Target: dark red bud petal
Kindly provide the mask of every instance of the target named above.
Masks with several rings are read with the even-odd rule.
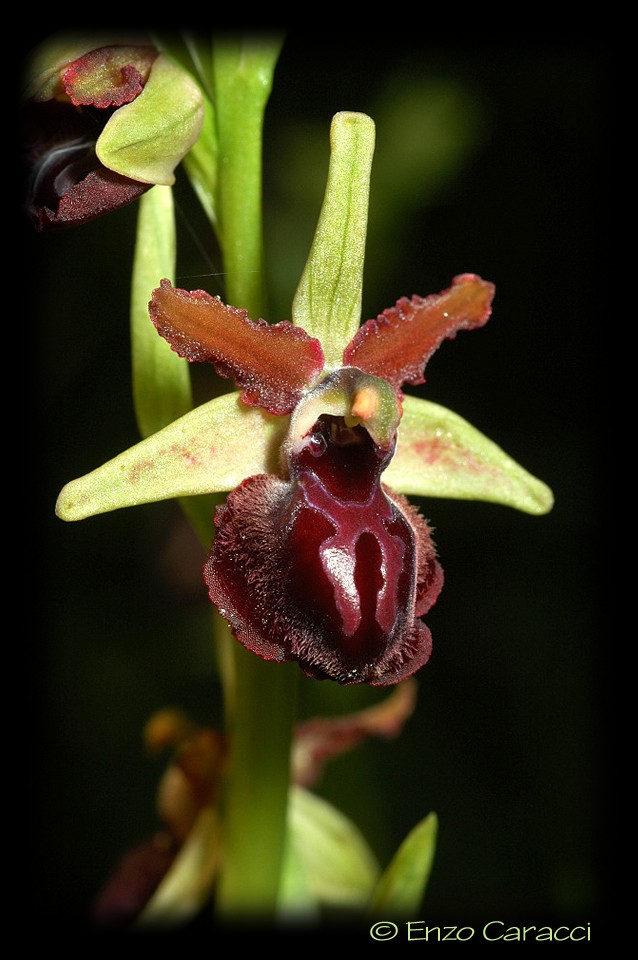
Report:
[[[132,101],[140,94],[159,51],[149,46],[138,46],[114,45],[93,50],[74,61],[65,71],[62,78],[64,89],[73,104],[91,106],[101,109],[119,107]]]
[[[412,675],[429,659],[432,636],[419,618],[435,601],[443,583],[428,525],[405,500],[384,488],[379,479],[393,452],[379,450],[362,426],[348,427],[342,417],[321,416],[290,460],[290,481],[263,475],[247,479],[216,512],[217,535],[204,572],[211,598],[229,622],[238,640],[265,660],[296,660],[309,676],[345,684],[366,683],[377,686],[391,685]]]
[[[37,229],[42,230],[82,224],[134,201],[150,188],[151,184],[139,182],[109,170],[101,164],[96,155],[95,144],[101,130],[93,111],[77,109],[67,102],[53,100],[41,103],[29,102],[22,108],[21,115],[25,178],[25,206]]]
[[[32,213],[37,229],[42,230],[53,227],[64,227],[78,225],[88,222],[106,213],[114,211],[138,198],[152,185],[139,183],[100,166],[96,169],[91,171],[79,182],[68,187],[60,198],[55,209],[44,206],[32,209]]]

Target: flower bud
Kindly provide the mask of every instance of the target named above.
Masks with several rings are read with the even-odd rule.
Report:
[[[154,184],[173,184],[175,168],[197,140],[203,123],[204,109],[202,91],[187,73],[147,43],[109,43],[91,48],[88,41],[56,39],[39,50],[30,64],[22,110],[22,131],[26,177],[26,206],[38,229],[83,223],[133,201]]]

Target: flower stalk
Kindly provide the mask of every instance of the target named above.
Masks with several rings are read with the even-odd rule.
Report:
[[[229,302],[246,309],[253,315],[264,316],[266,312],[263,261],[262,206],[262,137],[264,113],[281,44],[281,38],[240,38],[224,37],[213,42],[212,71],[218,141],[219,184],[218,189],[218,233],[223,252],[226,293]]]
[[[224,827],[224,860],[216,892],[215,912],[224,921],[248,920],[269,923],[276,915],[285,845],[290,777],[290,762],[298,675],[294,664],[272,665],[260,659],[233,641],[233,660],[235,669],[232,714],[228,721],[231,749],[226,792],[223,803]]]
[[[270,921],[276,910],[285,843],[296,682],[295,671],[289,668],[271,671],[265,663],[247,653],[232,637],[227,623],[216,612],[213,620],[218,648],[228,648],[221,653],[222,660],[233,664],[225,678],[226,720],[231,748],[226,788],[222,802],[224,857],[215,900],[216,915],[224,920],[254,917]],[[227,299],[263,317],[266,312],[263,255],[262,160],[263,117],[282,40],[278,39],[226,38],[214,40],[212,55],[212,81],[217,151],[216,229],[222,252]]]

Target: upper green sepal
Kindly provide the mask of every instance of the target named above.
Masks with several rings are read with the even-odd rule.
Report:
[[[203,404],[90,473],[65,485],[58,498],[55,511],[62,520],[71,521],[126,507],[173,498],[229,491],[241,483],[247,476],[264,472],[273,473],[278,469],[277,455],[287,424],[286,418],[272,416],[259,408],[250,408],[241,403],[239,392],[232,392]]]
[[[493,442],[457,414],[439,405],[407,395],[403,403],[403,412],[395,455],[383,477],[384,482],[397,491],[409,495],[487,501],[509,506],[530,514],[541,515],[550,511],[553,505],[553,494],[547,485],[529,473]]]
[[[362,113],[340,112],[333,118],[330,134],[331,153],[325,196],[310,253],[293,302],[292,321],[321,342],[328,370],[342,366],[344,350],[357,331],[361,321],[362,286],[367,226],[370,176],[375,142],[375,125],[371,118]]]

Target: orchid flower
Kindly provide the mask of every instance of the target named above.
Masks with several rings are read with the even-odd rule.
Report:
[[[146,41],[127,38],[65,37],[49,40],[33,54],[26,72],[21,114],[28,211],[38,230],[81,224],[132,202],[156,184],[173,185],[175,168],[199,138],[204,118],[204,101],[200,88],[188,73]]]
[[[308,676],[349,684],[392,685],[412,675],[428,661],[433,641],[423,618],[438,598],[443,578],[429,526],[405,495],[462,497],[502,503],[533,514],[545,513],[553,503],[549,489],[456,414],[403,391],[425,382],[424,368],[441,343],[463,330],[482,326],[491,314],[494,285],[471,273],[459,274],[442,293],[406,298],[359,326],[369,167],[375,135],[372,121],[360,114],[342,113],[333,119],[331,164],[326,195],[310,256],[293,303],[292,320],[271,324],[200,290],[178,290],[165,278],[151,294],[148,313],[160,335],[188,362],[210,362],[221,377],[234,379],[237,389],[207,402],[62,490],[57,507],[58,516],[69,521],[144,502],[215,492],[230,494],[215,514],[216,534],[203,573],[211,598],[241,644],[266,661],[296,660]]]
[[[82,222],[141,196],[132,289],[133,388],[142,441],[64,488],[57,501],[57,515],[69,522],[123,508],[177,497],[189,508],[216,495],[215,532],[203,573],[211,600],[237,639],[224,632],[236,669],[222,676],[228,731],[188,731],[162,785],[161,813],[170,830],[141,891],[150,923],[169,915],[175,920],[213,893],[218,917],[270,916],[288,902],[324,902],[348,875],[352,897],[368,911],[406,909],[419,903],[433,855],[436,821],[432,813],[409,834],[383,875],[356,829],[310,791],[321,759],[372,733],[397,732],[413,701],[413,676],[429,659],[433,641],[424,619],[441,592],[443,575],[429,524],[407,497],[481,499],[540,515],[551,508],[552,492],[460,416],[409,392],[425,382],[425,368],[443,341],[488,322],[495,286],[471,272],[459,272],[439,294],[408,296],[361,324],[363,270],[374,123],[361,113],[338,113],[332,122],[329,180],[312,247],[287,320],[268,323],[261,299],[260,130],[278,45],[214,40],[187,46],[201,84],[162,47],[110,38],[96,42],[75,41],[31,66],[23,111],[31,191],[29,210],[39,229]],[[227,281],[227,299],[176,286],[171,185],[180,159],[219,239]],[[394,688],[379,712],[311,726],[293,738],[292,674],[283,661],[295,661],[310,678]],[[235,387],[192,410],[188,364],[207,363]],[[323,889],[304,894],[321,875]]]

